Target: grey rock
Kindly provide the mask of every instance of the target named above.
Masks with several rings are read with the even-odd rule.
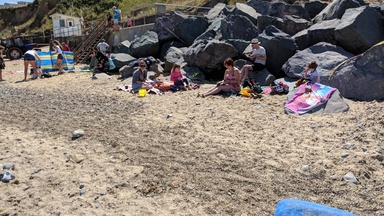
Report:
[[[11,180],[15,179],[14,173],[13,175],[11,172],[5,172],[0,174],[0,178],[2,182],[7,183]]]
[[[329,79],[329,85],[339,89],[343,97],[365,101],[379,100],[384,99],[384,76],[382,76],[384,69],[384,45],[379,45],[373,47],[366,51],[363,55],[352,58],[336,69],[335,70],[333,75]]]
[[[173,31],[178,38],[179,38],[184,42],[186,46],[189,46],[193,44],[196,38],[205,32],[209,26],[209,25],[208,21],[204,18],[200,17],[192,17],[187,19],[186,19],[181,22],[176,26],[175,27]]]
[[[350,183],[358,184],[358,180],[357,179],[354,175],[354,174],[350,172],[348,173],[343,177],[345,181],[352,182]]]
[[[318,65],[317,69],[320,74],[320,80],[321,84],[329,85],[329,77],[332,69],[345,60],[353,56],[353,54],[346,51],[340,47],[325,42],[321,42],[314,45],[308,48],[298,52],[290,58],[286,62],[282,67],[282,69],[288,77],[295,78],[303,78],[305,69],[307,64],[311,61],[317,61]]]
[[[302,171],[307,172],[309,169],[309,165],[305,165],[302,167]]]
[[[349,155],[349,153],[342,153],[341,157],[343,158],[347,158]]]
[[[308,14],[311,19],[318,15],[327,5],[328,4],[320,1],[309,1],[311,2],[306,2],[304,3],[304,7],[306,10]]]
[[[209,71],[211,69],[223,68],[223,62],[226,58],[230,57],[234,57],[238,55],[238,51],[231,45],[227,43],[216,40],[198,40],[185,52],[183,56],[186,62],[190,65],[196,66]]]
[[[361,6],[365,4],[363,0],[335,0],[322,10],[312,21],[315,23],[325,20],[329,20],[337,18],[337,19],[341,19],[341,18],[347,9],[352,8],[356,8]]]
[[[111,57],[112,58],[114,63],[116,67],[116,69],[119,69],[125,66],[126,65],[130,65],[128,64],[136,60],[137,59],[128,54],[124,53],[114,53],[116,54],[112,54]]]
[[[156,56],[159,51],[159,38],[156,32],[152,31],[147,31],[140,37],[135,38],[131,43],[129,54],[136,58],[139,58],[145,56]]]
[[[2,168],[5,169],[10,170],[14,170],[15,168],[13,163],[8,162],[4,164],[3,164]]]
[[[37,168],[32,172],[36,174],[37,173],[38,173],[44,169],[40,167]]]
[[[293,56],[298,48],[295,42],[289,35],[285,33],[273,26],[268,26],[258,38],[262,45],[266,49],[267,57],[266,63],[266,67],[270,73],[277,77],[281,77],[284,76],[284,71],[283,73],[282,67],[287,60]]]
[[[382,41],[384,37],[384,20],[379,12],[373,8],[367,6],[363,6],[358,8],[348,9],[342,17],[339,24],[335,30],[335,36],[337,43],[341,46],[346,50],[355,54],[359,54],[364,52],[372,46]]]
[[[250,6],[246,4],[240,3],[236,3],[235,6],[233,13],[236,15],[241,15],[246,17],[250,19],[254,25],[257,25],[257,19],[261,14],[258,13],[255,9]]]
[[[81,196],[85,194],[86,192],[86,190],[82,189],[81,189],[79,193],[80,195]]]
[[[268,15],[268,13],[271,7],[272,3],[267,1],[259,0],[248,0],[247,3],[250,6],[255,9],[257,13],[259,13],[263,15]]]
[[[72,139],[76,139],[81,137],[84,136],[84,130],[80,129],[76,129],[78,130],[73,131],[72,135]]]

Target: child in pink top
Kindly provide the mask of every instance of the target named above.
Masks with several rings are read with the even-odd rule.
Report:
[[[173,81],[175,86],[177,86],[184,90],[191,90],[191,86],[187,78],[184,78],[180,70],[180,66],[178,64],[174,64],[173,68],[172,68],[170,77],[171,81]]]

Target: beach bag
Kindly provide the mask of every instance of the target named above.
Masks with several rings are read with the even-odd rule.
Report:
[[[109,64],[109,70],[112,70],[116,68],[116,67],[112,59],[113,58],[109,58],[108,60]]]

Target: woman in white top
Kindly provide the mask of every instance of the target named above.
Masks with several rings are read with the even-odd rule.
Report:
[[[38,73],[36,64],[36,60],[37,58],[40,62],[40,66],[41,64],[41,59],[37,53],[36,50],[29,50],[25,53],[24,54],[24,82],[27,78],[27,73],[29,65],[29,64],[33,67],[34,73],[35,75],[33,79],[36,79],[38,77]]]
[[[62,61],[64,57],[63,58],[62,49],[63,49],[60,43],[58,42],[60,41],[55,40],[52,42],[54,46],[53,47],[54,51],[55,49],[55,54],[57,54],[56,66],[58,67],[59,71],[58,75],[64,74],[64,71],[62,65]]]

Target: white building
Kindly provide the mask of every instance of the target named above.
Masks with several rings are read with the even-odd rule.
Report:
[[[53,33],[55,38],[60,37],[77,36],[81,36],[82,34],[81,19],[82,18],[56,13],[52,15],[51,16],[53,24]]]

